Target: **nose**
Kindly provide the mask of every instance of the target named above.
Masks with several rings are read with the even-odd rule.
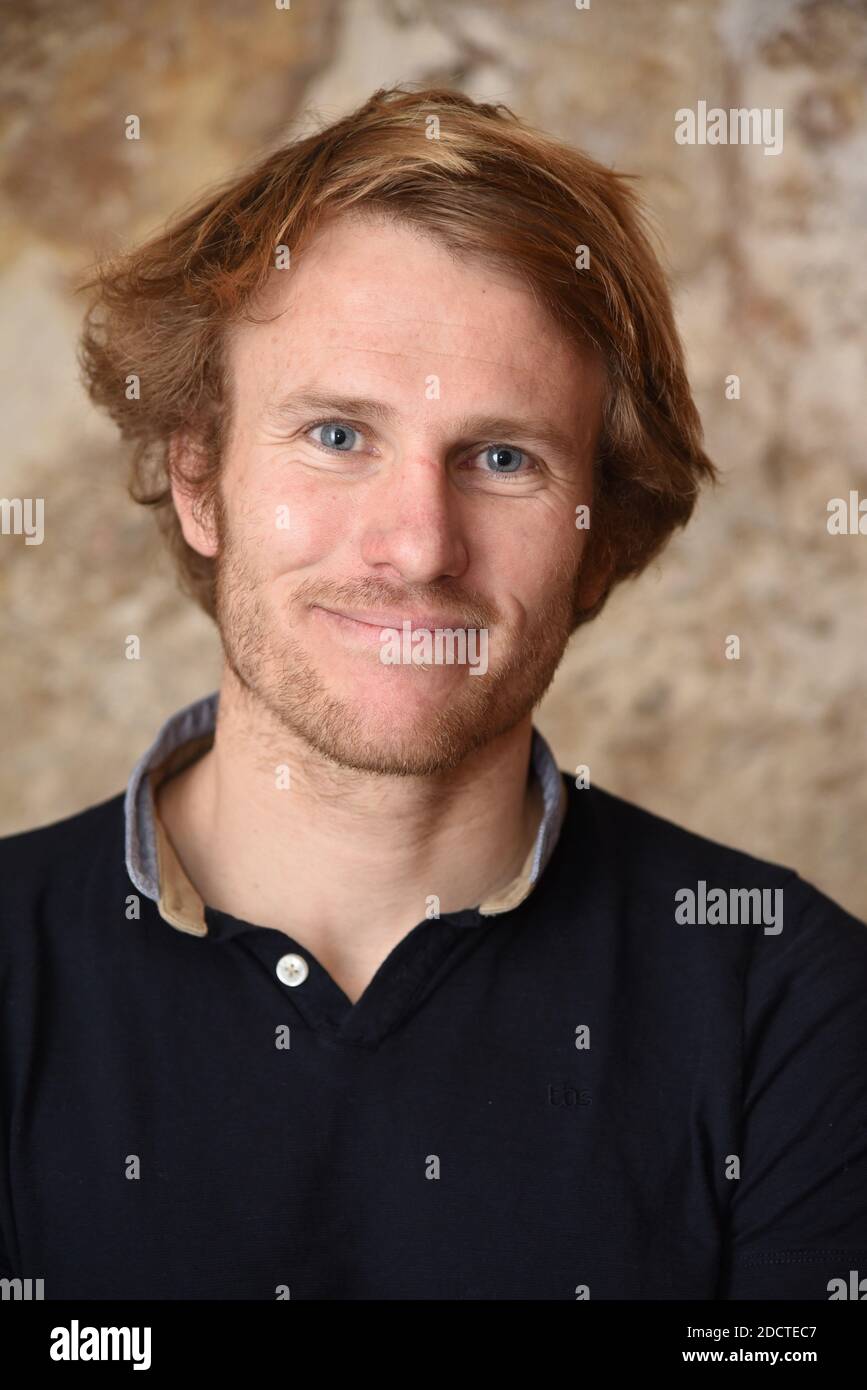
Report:
[[[466,570],[469,558],[464,536],[458,496],[449,478],[446,464],[429,453],[415,453],[402,460],[365,499],[366,516],[362,536],[362,558],[370,568],[386,577],[398,578],[406,583],[421,584],[431,583],[446,576],[458,577]]]

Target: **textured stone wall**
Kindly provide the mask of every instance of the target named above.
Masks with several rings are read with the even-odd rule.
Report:
[[[197,192],[311,118],[342,115],[377,86],[405,80],[452,84],[479,98],[504,100],[524,118],[639,176],[665,246],[709,450],[725,479],[653,570],[615,596],[599,621],[577,634],[538,720],[565,768],[588,762],[596,782],[708,835],[794,867],[859,915],[867,916],[865,707],[867,536],[827,534],[827,500],[867,486],[863,412],[867,307],[867,11],[861,0],[681,0],[593,0],[588,11],[561,0],[525,2],[295,0],[286,12],[265,0],[78,0],[68,7],[24,1],[6,9],[0,164],[0,322],[4,408],[0,495],[46,498],[46,539],[40,547],[0,535],[0,631],[2,635],[0,834],[56,818],[117,792],[162,718],[217,682],[219,654],[212,627],[178,592],[147,515],[124,499],[125,471],[111,428],[91,411],[77,382],[75,347],[81,307],[71,287],[93,255],[146,233]],[[769,158],[759,146],[678,145],[674,112],[698,105],[784,109],[784,151]],[[126,634],[142,636],[142,660],[124,659]],[[124,117],[140,116],[141,140],[124,139]],[[724,659],[727,635],[741,637],[741,660]],[[725,398],[728,375],[740,377],[740,400]]]

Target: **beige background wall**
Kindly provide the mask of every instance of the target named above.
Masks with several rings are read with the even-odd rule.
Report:
[[[594,781],[700,832],[792,866],[861,916],[867,916],[865,666],[867,662],[867,536],[829,536],[827,500],[867,486],[863,406],[867,309],[867,11],[863,3],[768,0],[593,0],[587,12],[564,0],[451,3],[446,0],[294,0],[286,12],[266,0],[77,0],[73,6],[20,3],[2,16],[6,34],[0,133],[0,375],[3,403],[0,496],[45,497],[47,538],[41,547],[0,535],[0,834],[55,819],[121,790],[131,765],[168,712],[217,684],[218,652],[212,627],[178,592],[147,515],[124,499],[125,468],[110,426],[92,413],[76,381],[75,342],[81,307],[70,292],[75,277],[96,253],[146,233],[204,186],[306,122],[308,111],[330,120],[384,84],[405,80],[452,84],[479,98],[504,100],[519,114],[621,169],[638,173],[664,239],[709,449],[726,477],[654,570],[616,595],[599,621],[577,635],[538,719],[565,769],[589,762]],[[784,152],[771,158],[755,147],[680,147],[673,139],[675,110],[707,104],[784,108]],[[141,635],[142,660],[124,660],[126,634]],[[740,635],[742,660],[724,660],[724,638]],[[142,140],[124,139],[124,118],[140,115]],[[724,378],[741,376],[741,400],[725,400]]]

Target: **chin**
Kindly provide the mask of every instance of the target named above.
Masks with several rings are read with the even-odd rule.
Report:
[[[387,696],[366,698],[356,690],[348,698],[335,689],[317,709],[295,710],[291,722],[308,744],[336,764],[364,772],[396,776],[428,776],[457,767],[470,752],[490,738],[490,723],[460,700],[420,698],[411,694],[402,698],[394,690]]]

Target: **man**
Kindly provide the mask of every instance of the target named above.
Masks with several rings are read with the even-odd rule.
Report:
[[[492,108],[451,92],[390,90],[329,128],[283,149],[99,277],[82,351],[89,389],[135,445],[134,496],[156,507],[190,590],[216,619],[226,658],[221,690],[171,718],[133,772],[125,796],[2,843],[4,1062],[0,1261],[9,1275],[44,1279],[47,1298],[554,1299],[829,1298],[830,1281],[867,1264],[865,928],[793,872],[703,840],[561,771],[531,719],[575,628],[598,613],[616,582],[640,572],[690,514],[700,484],[711,477],[664,280],[626,181]]]

